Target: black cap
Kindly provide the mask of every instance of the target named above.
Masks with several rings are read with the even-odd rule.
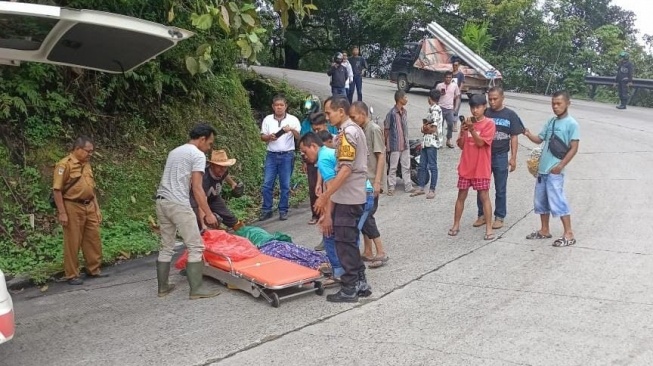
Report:
[[[483,94],[473,94],[469,100],[469,103],[470,107],[475,107],[481,105],[486,105],[487,103],[486,96]]]

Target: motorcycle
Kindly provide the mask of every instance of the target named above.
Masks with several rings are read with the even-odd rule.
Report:
[[[409,139],[410,169],[411,180],[414,185],[418,185],[418,170],[420,161],[420,157],[422,148],[422,139]],[[380,117],[374,115],[374,109],[370,106],[370,117],[372,121],[383,128],[385,126],[381,126],[379,121]],[[386,161],[387,173],[389,173],[390,159],[390,154],[388,151],[386,154]],[[397,167],[396,177],[403,179],[401,171],[401,167],[400,163]]]

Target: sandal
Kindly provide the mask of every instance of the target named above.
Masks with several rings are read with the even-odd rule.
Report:
[[[314,218],[312,218],[309,222],[308,220],[308,225],[315,225],[318,221],[318,219]]]
[[[459,229],[450,229],[448,233],[449,236],[457,236],[460,231]]]
[[[322,282],[323,286],[331,286],[336,285],[341,283],[341,280],[338,278],[327,278],[326,280]]]
[[[532,240],[533,239],[548,239],[552,238],[552,236],[551,234],[545,235],[541,234],[539,230],[534,232],[526,236],[526,239]]]
[[[390,258],[386,255],[382,256],[384,257],[375,257],[373,261],[368,265],[368,268],[373,269],[382,267],[389,259]]]
[[[484,240],[489,241],[489,240],[493,240],[495,239],[495,235],[492,233],[490,234],[485,234],[484,236]]]
[[[454,145],[450,143],[448,143],[445,145],[449,148],[454,148]]]
[[[365,255],[361,255],[361,259],[365,262],[373,262],[375,260],[375,256],[370,257]]]
[[[553,246],[556,247],[561,247],[570,246],[576,244],[576,239],[574,238],[568,239],[563,236],[563,237],[560,238],[554,241]]]

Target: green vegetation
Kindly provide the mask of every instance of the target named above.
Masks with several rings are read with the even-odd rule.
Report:
[[[125,75],[111,75],[85,70],[36,64],[0,68],[0,231],[0,267],[8,276],[26,274],[38,284],[61,270],[62,254],[62,234],[54,212],[47,203],[54,164],[67,155],[69,145],[78,134],[92,135],[96,142],[96,153],[92,161],[103,215],[102,234],[105,262],[109,263],[150,253],[157,248],[153,197],[169,150],[185,142],[188,130],[199,121],[208,122],[217,128],[216,148],[223,148],[239,161],[231,173],[246,186],[246,196],[229,200],[229,204],[242,219],[250,219],[257,214],[265,148],[259,137],[257,119],[270,112],[271,96],[282,91],[288,97],[292,113],[299,115],[304,94],[283,83],[274,83],[235,67],[243,52],[236,42],[240,33],[211,28],[205,30],[154,60]],[[88,8],[124,14],[167,24],[170,5],[149,1],[61,0],[54,3],[77,8]],[[191,7],[178,4],[171,25],[194,30],[192,15],[204,1],[197,1]],[[187,57],[196,53],[198,48],[207,44],[211,46],[200,55],[211,60],[207,72],[192,75],[187,69]],[[291,203],[295,204],[305,199],[305,188],[293,192]],[[292,180],[300,187],[307,186],[299,168]]]

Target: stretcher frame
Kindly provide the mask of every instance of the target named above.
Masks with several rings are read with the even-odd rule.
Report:
[[[280,301],[310,293],[314,293],[319,296],[324,295],[324,286],[321,280],[325,277],[321,274],[318,276],[277,286],[268,286],[267,284],[237,272],[234,268],[231,258],[223,254],[205,249],[211,253],[219,256],[225,259],[229,265],[230,270],[226,271],[220,268],[215,267],[206,261],[204,261],[203,275],[215,279],[230,288],[235,288],[251,294],[255,298],[262,297],[275,308],[280,307]],[[282,290],[296,288],[297,290],[285,295],[280,296],[276,291]],[[304,286],[313,282],[313,287]]]

